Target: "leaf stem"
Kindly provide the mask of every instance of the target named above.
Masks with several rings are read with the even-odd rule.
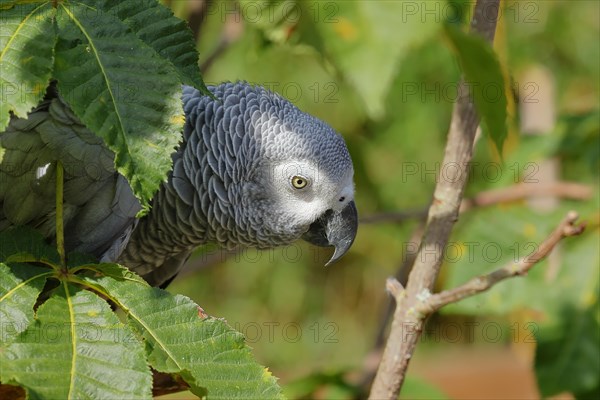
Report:
[[[56,235],[57,251],[58,251],[62,268],[66,271],[66,262],[64,240],[63,208],[64,169],[61,162],[57,160],[56,173]]]

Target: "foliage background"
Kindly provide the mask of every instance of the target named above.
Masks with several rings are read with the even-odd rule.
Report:
[[[462,216],[453,234],[454,254],[448,255],[438,288],[450,287],[532,250],[569,208],[577,210],[589,225],[584,236],[563,243],[557,277],[548,279],[548,262],[541,263],[526,279],[513,279],[485,294],[448,308],[431,319],[424,339],[415,356],[404,396],[425,398],[503,395],[517,397],[561,394],[584,398],[598,392],[600,369],[598,292],[599,264],[598,210],[600,51],[598,46],[600,5],[594,1],[504,1],[494,45],[511,84],[509,135],[501,160],[486,137],[478,141],[467,195],[512,185],[537,174],[542,161],[555,158],[560,164],[560,179],[590,185],[594,196],[588,201],[561,200],[555,210],[541,213],[523,200],[470,211]],[[459,25],[469,20],[472,2],[320,1],[244,1],[239,2],[165,1],[178,16],[188,20],[197,35],[204,80],[207,84],[240,79],[267,86],[291,99],[302,109],[325,120],[346,137],[355,164],[358,211],[362,217],[387,211],[420,209],[430,201],[450,119],[459,68],[441,29],[443,22]],[[292,397],[349,398],[357,393],[388,299],[383,289],[385,278],[394,274],[411,245],[411,234],[418,223],[415,219],[399,223],[362,224],[352,250],[337,264],[323,269],[328,253],[300,244],[267,252],[248,251],[230,256],[214,248],[201,248],[184,273],[168,289],[191,297],[211,315],[221,316],[246,335],[260,362],[270,367]],[[525,71],[542,66],[550,72],[556,84],[557,125],[543,137],[522,136],[519,131],[518,100],[536,99],[536,91],[526,79]]]

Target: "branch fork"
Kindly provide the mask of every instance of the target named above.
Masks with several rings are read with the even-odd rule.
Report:
[[[580,235],[585,229],[585,223],[577,224],[578,215],[575,211],[570,211],[554,230],[540,245],[533,253],[522,258],[518,262],[508,264],[503,267],[486,274],[474,278],[464,284],[453,289],[434,294],[416,306],[419,312],[425,315],[428,315],[438,310],[447,304],[454,303],[466,298],[488,290],[501,281],[511,277],[522,276],[526,276],[530,269],[536,264],[546,257],[559,242],[563,238]]]
[[[477,277],[456,288],[434,294],[430,293],[433,288],[443,261],[443,250],[447,244],[454,224],[458,216],[466,184],[467,171],[462,166],[468,165],[472,158],[473,145],[479,121],[472,99],[465,93],[469,91],[461,91],[454,108],[441,168],[451,164],[459,167],[452,179],[438,181],[434,193],[421,243],[405,288],[396,279],[387,279],[386,288],[394,297],[397,303],[388,340],[369,395],[369,399],[397,399],[404,380],[410,359],[415,349],[427,316],[445,305],[485,291],[506,278],[525,275],[539,261],[548,255],[562,238],[579,234],[583,231],[584,225],[576,225],[577,213],[570,212],[550,235],[532,254],[485,275]],[[499,0],[476,0],[470,30],[492,43],[494,35],[499,7]],[[423,257],[429,245],[437,249],[433,259]],[[464,78],[459,85],[465,85]],[[411,331],[408,335],[407,328]]]

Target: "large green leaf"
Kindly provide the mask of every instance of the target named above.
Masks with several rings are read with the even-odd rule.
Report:
[[[60,4],[57,15],[59,32],[55,53],[55,76],[58,80],[59,91],[85,125],[102,138],[115,153],[115,165],[118,171],[126,177],[142,204],[146,206],[171,167],[171,155],[180,139],[184,120],[181,98],[181,82],[170,62],[158,56],[156,52],[133,34],[125,23],[107,13],[95,11],[80,3]]]
[[[142,2],[134,0],[125,1],[119,0],[105,0],[100,2],[94,1],[87,1],[91,6],[95,5],[104,12],[118,16],[141,40],[151,47],[162,57],[169,61],[177,72],[182,83],[198,88],[206,91],[200,72],[198,61],[198,55],[191,30],[183,20],[175,17],[170,9],[158,2]]]
[[[312,10],[316,26],[322,37],[322,41],[325,51],[349,82],[354,86],[361,96],[368,113],[375,118],[381,117],[385,109],[384,101],[390,85],[398,69],[403,55],[412,47],[425,40],[441,26],[443,1],[428,1],[426,5],[428,10],[434,10],[428,14],[424,14],[425,3],[406,2],[391,0],[382,1],[359,1],[327,2],[313,1],[308,8]]]
[[[535,368],[538,384],[542,395],[546,397],[567,391],[573,394],[578,398],[591,398],[584,395],[597,390],[600,385],[600,330],[598,308],[597,304],[587,309],[579,309],[571,307],[566,307],[558,318],[550,323],[543,325],[537,332],[536,336],[537,342],[535,360]]]
[[[0,380],[7,384],[17,384],[26,388],[30,399],[132,398],[151,398],[152,375],[145,361],[143,347],[127,326],[120,323],[106,302],[91,292],[82,290],[63,281],[52,297],[38,308],[36,321],[18,339],[0,349]]]
[[[502,147],[507,135],[507,103],[504,80],[499,62],[490,45],[481,38],[471,34],[467,34],[454,26],[448,25],[445,30],[447,37],[455,50],[461,65],[470,94],[491,138],[495,144],[499,152],[502,153]]]
[[[53,49],[55,41],[55,32],[52,19],[54,11],[49,2],[41,4],[17,4],[0,9],[0,113],[0,132],[4,130],[9,122],[9,111],[13,111],[18,117],[24,117],[42,99],[52,71],[53,61]]]
[[[13,264],[11,269],[8,265],[0,262],[0,344],[13,340],[17,335],[26,330],[34,318],[34,314],[33,307],[47,279],[54,272],[45,268],[36,267],[29,265]]]
[[[124,268],[117,268],[113,265],[108,265],[100,271],[107,275],[103,277],[86,277],[84,282],[111,297],[126,313],[131,322],[145,339],[149,364],[158,371],[181,374],[191,386],[196,394],[203,395],[207,392],[210,399],[261,398],[281,398],[281,390],[275,379],[267,369],[261,366],[253,359],[250,349],[245,345],[243,336],[231,328],[221,320],[210,318],[202,318],[197,305],[185,296],[171,294],[163,290],[149,286],[139,278]]]

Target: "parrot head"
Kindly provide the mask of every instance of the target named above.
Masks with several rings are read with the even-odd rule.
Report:
[[[301,238],[314,245],[331,247],[335,249],[328,265],[342,257],[351,246],[357,233],[358,219],[354,198],[353,167],[350,155],[342,137],[324,122],[300,110],[286,99],[261,87],[239,82],[225,84],[210,88],[227,109],[238,110],[243,122],[224,115],[224,128],[229,130],[229,135],[236,135],[231,131],[243,125],[246,139],[241,141],[239,149],[244,155],[244,166],[239,171],[243,175],[238,221],[243,229],[254,233],[245,237],[253,247],[264,248],[289,244]]]
[[[301,238],[314,245],[335,248],[334,254],[326,265],[330,264],[342,257],[348,250],[352,244],[356,235],[358,222],[354,198],[353,170],[351,164],[346,165],[333,162],[317,162],[318,157],[312,154],[293,160],[274,160],[269,163],[267,173],[263,177],[265,193],[271,200],[264,203],[268,207],[263,210],[270,216],[262,220],[272,223],[271,229],[280,237]]]

